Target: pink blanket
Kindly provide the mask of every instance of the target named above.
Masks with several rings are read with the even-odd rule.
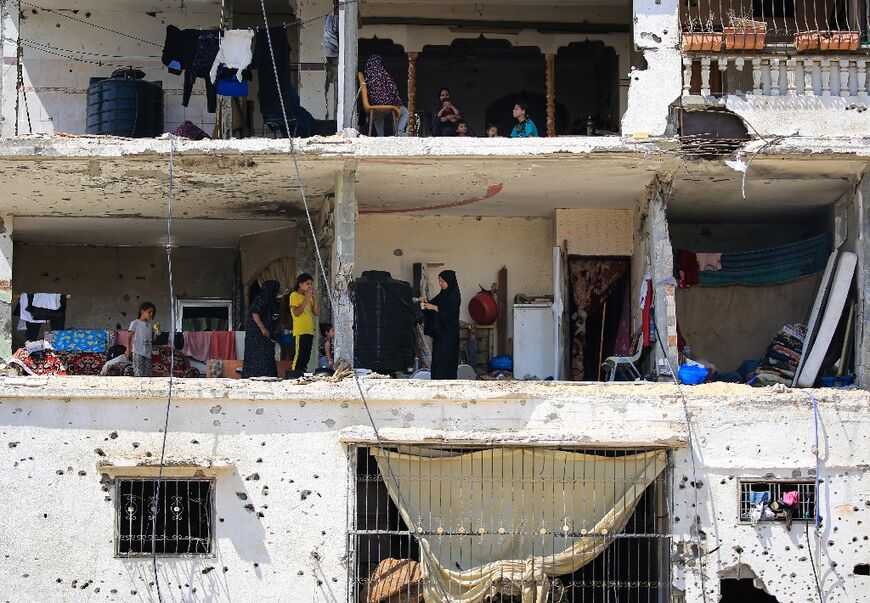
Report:
[[[209,353],[212,337],[212,332],[208,331],[203,331],[199,332],[183,332],[184,344],[183,353],[189,357],[199,361],[204,362],[209,358]]]

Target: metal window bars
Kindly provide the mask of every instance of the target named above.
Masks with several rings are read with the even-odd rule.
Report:
[[[814,521],[815,515],[815,497],[814,480],[756,480],[740,479],[739,484],[739,520],[743,522],[751,521],[750,513],[752,509],[751,498],[751,492],[770,492],[769,502],[781,501],[785,492],[797,490],[798,494],[798,512],[793,516],[793,521]],[[786,516],[782,515],[768,521],[785,521]]]
[[[870,0],[682,0],[680,7],[681,26],[684,32],[706,33],[735,31],[744,33],[757,31],[766,32],[767,44],[793,43],[797,46],[801,45],[801,34],[814,34],[829,38],[831,32],[852,32],[851,39],[867,42],[870,29]],[[846,48],[828,48],[832,50],[846,50]]]
[[[626,480],[620,477],[602,482],[600,476],[592,478],[594,463],[580,471],[563,472],[553,467],[548,475],[536,470],[526,475],[509,475],[517,466],[501,461],[509,448],[491,448],[490,467],[462,466],[461,493],[444,491],[443,483],[452,482],[456,491],[456,476],[422,474],[410,475],[401,462],[390,465],[396,481],[422,489],[425,482],[429,497],[461,506],[463,501],[481,500],[477,508],[499,508],[485,499],[488,481],[508,480],[513,483],[512,504],[522,510],[518,523],[494,513],[469,514],[459,525],[444,525],[438,517],[425,517],[412,534],[391,498],[377,462],[367,446],[349,446],[348,455],[351,493],[348,509],[348,600],[368,603],[421,601],[419,538],[426,538],[433,551],[446,552],[456,565],[445,570],[468,569],[472,558],[485,557],[492,548],[510,542],[533,541],[545,533],[543,526],[571,525],[567,533],[549,533],[556,541],[569,544],[580,539],[605,538],[610,545],[593,560],[573,573],[552,578],[546,600],[553,603],[584,602],[661,602],[670,601],[670,470],[666,466],[646,488],[622,532],[604,535],[592,533],[592,526],[578,525],[555,511],[569,497],[593,497],[605,495],[604,489],[624,490]],[[431,446],[414,445],[387,449],[417,456],[456,455],[482,450],[463,446]],[[647,450],[558,448],[563,450],[632,463],[630,456]],[[508,584],[484,598],[486,602],[520,602],[520,592]],[[547,498],[558,504],[539,504],[534,498]],[[592,481],[603,490],[589,492],[588,485]],[[559,551],[536,550],[535,555],[555,554]],[[550,508],[551,517],[541,517],[544,508]]]
[[[152,536],[152,522],[157,480],[144,478],[120,478],[115,480],[116,517],[115,554],[119,557],[146,557],[152,555],[152,542],[156,543],[156,554],[164,556],[181,556],[208,555],[212,553],[214,503],[214,479],[187,479],[165,478],[161,480],[160,497],[157,514],[156,539]]]

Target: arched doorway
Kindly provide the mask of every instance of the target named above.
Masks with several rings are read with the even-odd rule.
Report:
[[[591,117],[596,125],[596,129],[618,133],[621,113],[619,105],[618,59],[615,49],[599,41],[583,41],[569,44],[558,51],[555,63],[555,97],[557,102],[568,108],[568,128],[563,130],[557,122],[557,134],[586,134],[586,122]]]

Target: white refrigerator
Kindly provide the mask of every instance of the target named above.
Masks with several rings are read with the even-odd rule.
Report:
[[[558,329],[557,316],[551,301],[537,303],[515,304],[513,308],[514,327],[513,336],[513,374],[515,379],[533,378],[543,380],[549,378],[558,380],[561,376],[555,363],[556,335]]]

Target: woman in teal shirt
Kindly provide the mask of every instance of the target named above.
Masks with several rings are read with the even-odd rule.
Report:
[[[513,109],[513,116],[518,122],[513,129],[510,136],[512,138],[540,137],[538,131],[534,123],[528,116],[528,105],[524,102],[517,102]]]

